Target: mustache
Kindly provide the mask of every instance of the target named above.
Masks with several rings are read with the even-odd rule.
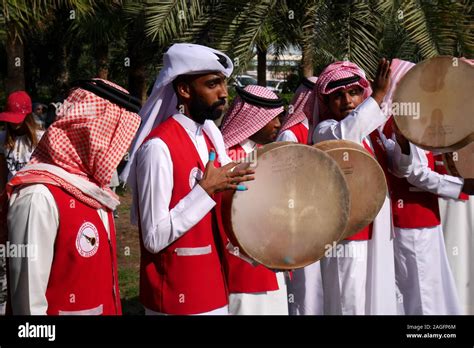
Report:
[[[211,108],[214,109],[220,106],[224,106],[226,104],[226,100],[224,99],[222,99],[217,101],[211,105]]]

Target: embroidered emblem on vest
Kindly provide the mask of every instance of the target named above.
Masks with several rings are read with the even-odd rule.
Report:
[[[199,168],[195,167],[191,170],[189,177],[189,184],[191,189],[193,189],[197,182],[198,181],[202,179],[203,175],[203,173]]]
[[[89,257],[93,256],[97,252],[99,245],[99,236],[97,228],[93,224],[89,222],[84,222],[79,229],[76,240],[76,248],[80,255],[84,257]]]

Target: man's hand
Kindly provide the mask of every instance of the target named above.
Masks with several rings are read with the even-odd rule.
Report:
[[[238,190],[243,191],[247,189],[245,186],[240,184],[242,182],[254,180],[254,176],[250,175],[255,173],[255,171],[250,169],[245,169],[230,171],[239,163],[232,162],[222,167],[218,168],[214,167],[215,153],[212,149],[209,158],[203,177],[199,182],[199,184],[209,195],[226,190]]]
[[[462,192],[468,195],[474,195],[474,178],[465,178],[464,180],[464,184],[462,190]]]
[[[372,96],[377,102],[381,106],[383,99],[387,93],[389,89],[391,80],[391,73],[390,62],[384,58],[382,58],[379,63],[377,71],[372,86],[373,91]]]
[[[410,144],[409,142],[403,135],[400,131],[395,122],[393,122],[393,133],[394,131],[396,141],[399,145],[403,154],[408,155],[410,155]]]

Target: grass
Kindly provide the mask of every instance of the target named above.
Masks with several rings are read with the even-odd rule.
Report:
[[[122,188],[118,188],[117,193],[120,197],[121,205],[117,208],[119,217],[115,219],[117,237],[118,273],[121,299],[122,303],[122,311],[124,315],[140,315],[144,313],[143,307],[139,302],[138,298],[139,292],[139,273],[140,253],[138,228],[130,224],[130,219],[131,196],[130,191]]]

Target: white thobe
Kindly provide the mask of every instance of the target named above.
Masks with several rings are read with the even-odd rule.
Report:
[[[399,307],[400,314],[415,315],[429,314],[434,315],[451,315],[460,314],[459,300],[453,276],[448,262],[441,224],[433,227],[415,228],[395,228],[396,237],[394,243],[397,287],[401,295],[402,306]],[[428,161],[425,151],[412,144],[409,149],[413,155],[413,164],[412,171],[407,177],[407,181],[414,186],[413,190],[427,191],[440,196],[455,198],[459,197],[463,184],[463,179],[437,173],[428,166]]]
[[[276,276],[279,289],[277,290],[253,293],[229,293],[229,313],[235,315],[288,315],[288,309],[287,290],[284,273],[282,272],[276,272]],[[247,155],[249,154],[257,148],[257,144],[249,139],[247,139],[239,143]]]
[[[459,298],[460,304],[461,314],[474,315],[474,216],[474,196],[470,196],[467,201],[449,198],[439,197],[440,213],[448,260],[452,270]]]
[[[298,140],[295,134],[289,129],[287,129],[279,134],[276,140],[277,141],[281,141],[298,142]],[[309,127],[308,120],[305,118],[301,123],[308,129]]]
[[[173,164],[168,147],[164,141],[159,138],[153,138],[142,145],[136,153],[135,166],[130,170],[135,170],[137,174],[137,190],[133,192],[134,206],[140,206],[140,220],[143,243],[144,247],[151,253],[158,253],[183,235],[201,220],[213,209],[216,203],[196,181],[194,187],[189,194],[184,197],[171,210],[169,208],[173,187]],[[202,163],[205,167],[209,158],[209,152],[203,132],[203,125],[197,123],[182,114],[177,114],[172,117],[183,127],[198,151]],[[227,306],[224,306],[203,314],[227,314]],[[145,314],[162,314],[149,309],[145,308]],[[221,157],[221,164],[225,165],[230,159]]]
[[[55,241],[59,224],[59,214],[55,199],[47,187],[41,184],[25,186],[15,190],[9,202],[8,217],[8,228],[9,240],[11,244],[27,246],[30,257],[10,257],[9,262],[10,279],[9,283],[13,315],[46,315],[48,307],[46,292],[55,251]],[[107,212],[102,209],[97,209],[99,216],[108,234],[110,234],[109,223]]]
[[[351,315],[370,314],[396,314],[396,293],[393,249],[391,209],[388,193],[381,209],[373,222],[372,238],[367,241],[342,241],[343,248],[350,248],[358,251],[357,257],[341,257],[336,255],[331,257],[324,257],[321,261],[321,269],[323,285],[324,307],[324,314],[347,314]],[[312,136],[314,144],[325,140],[339,139],[350,140],[360,144],[365,140],[371,147],[370,133],[385,123],[387,118],[381,111],[379,105],[373,98],[369,97],[344,119],[338,122],[334,120],[327,120],[318,124]]]

